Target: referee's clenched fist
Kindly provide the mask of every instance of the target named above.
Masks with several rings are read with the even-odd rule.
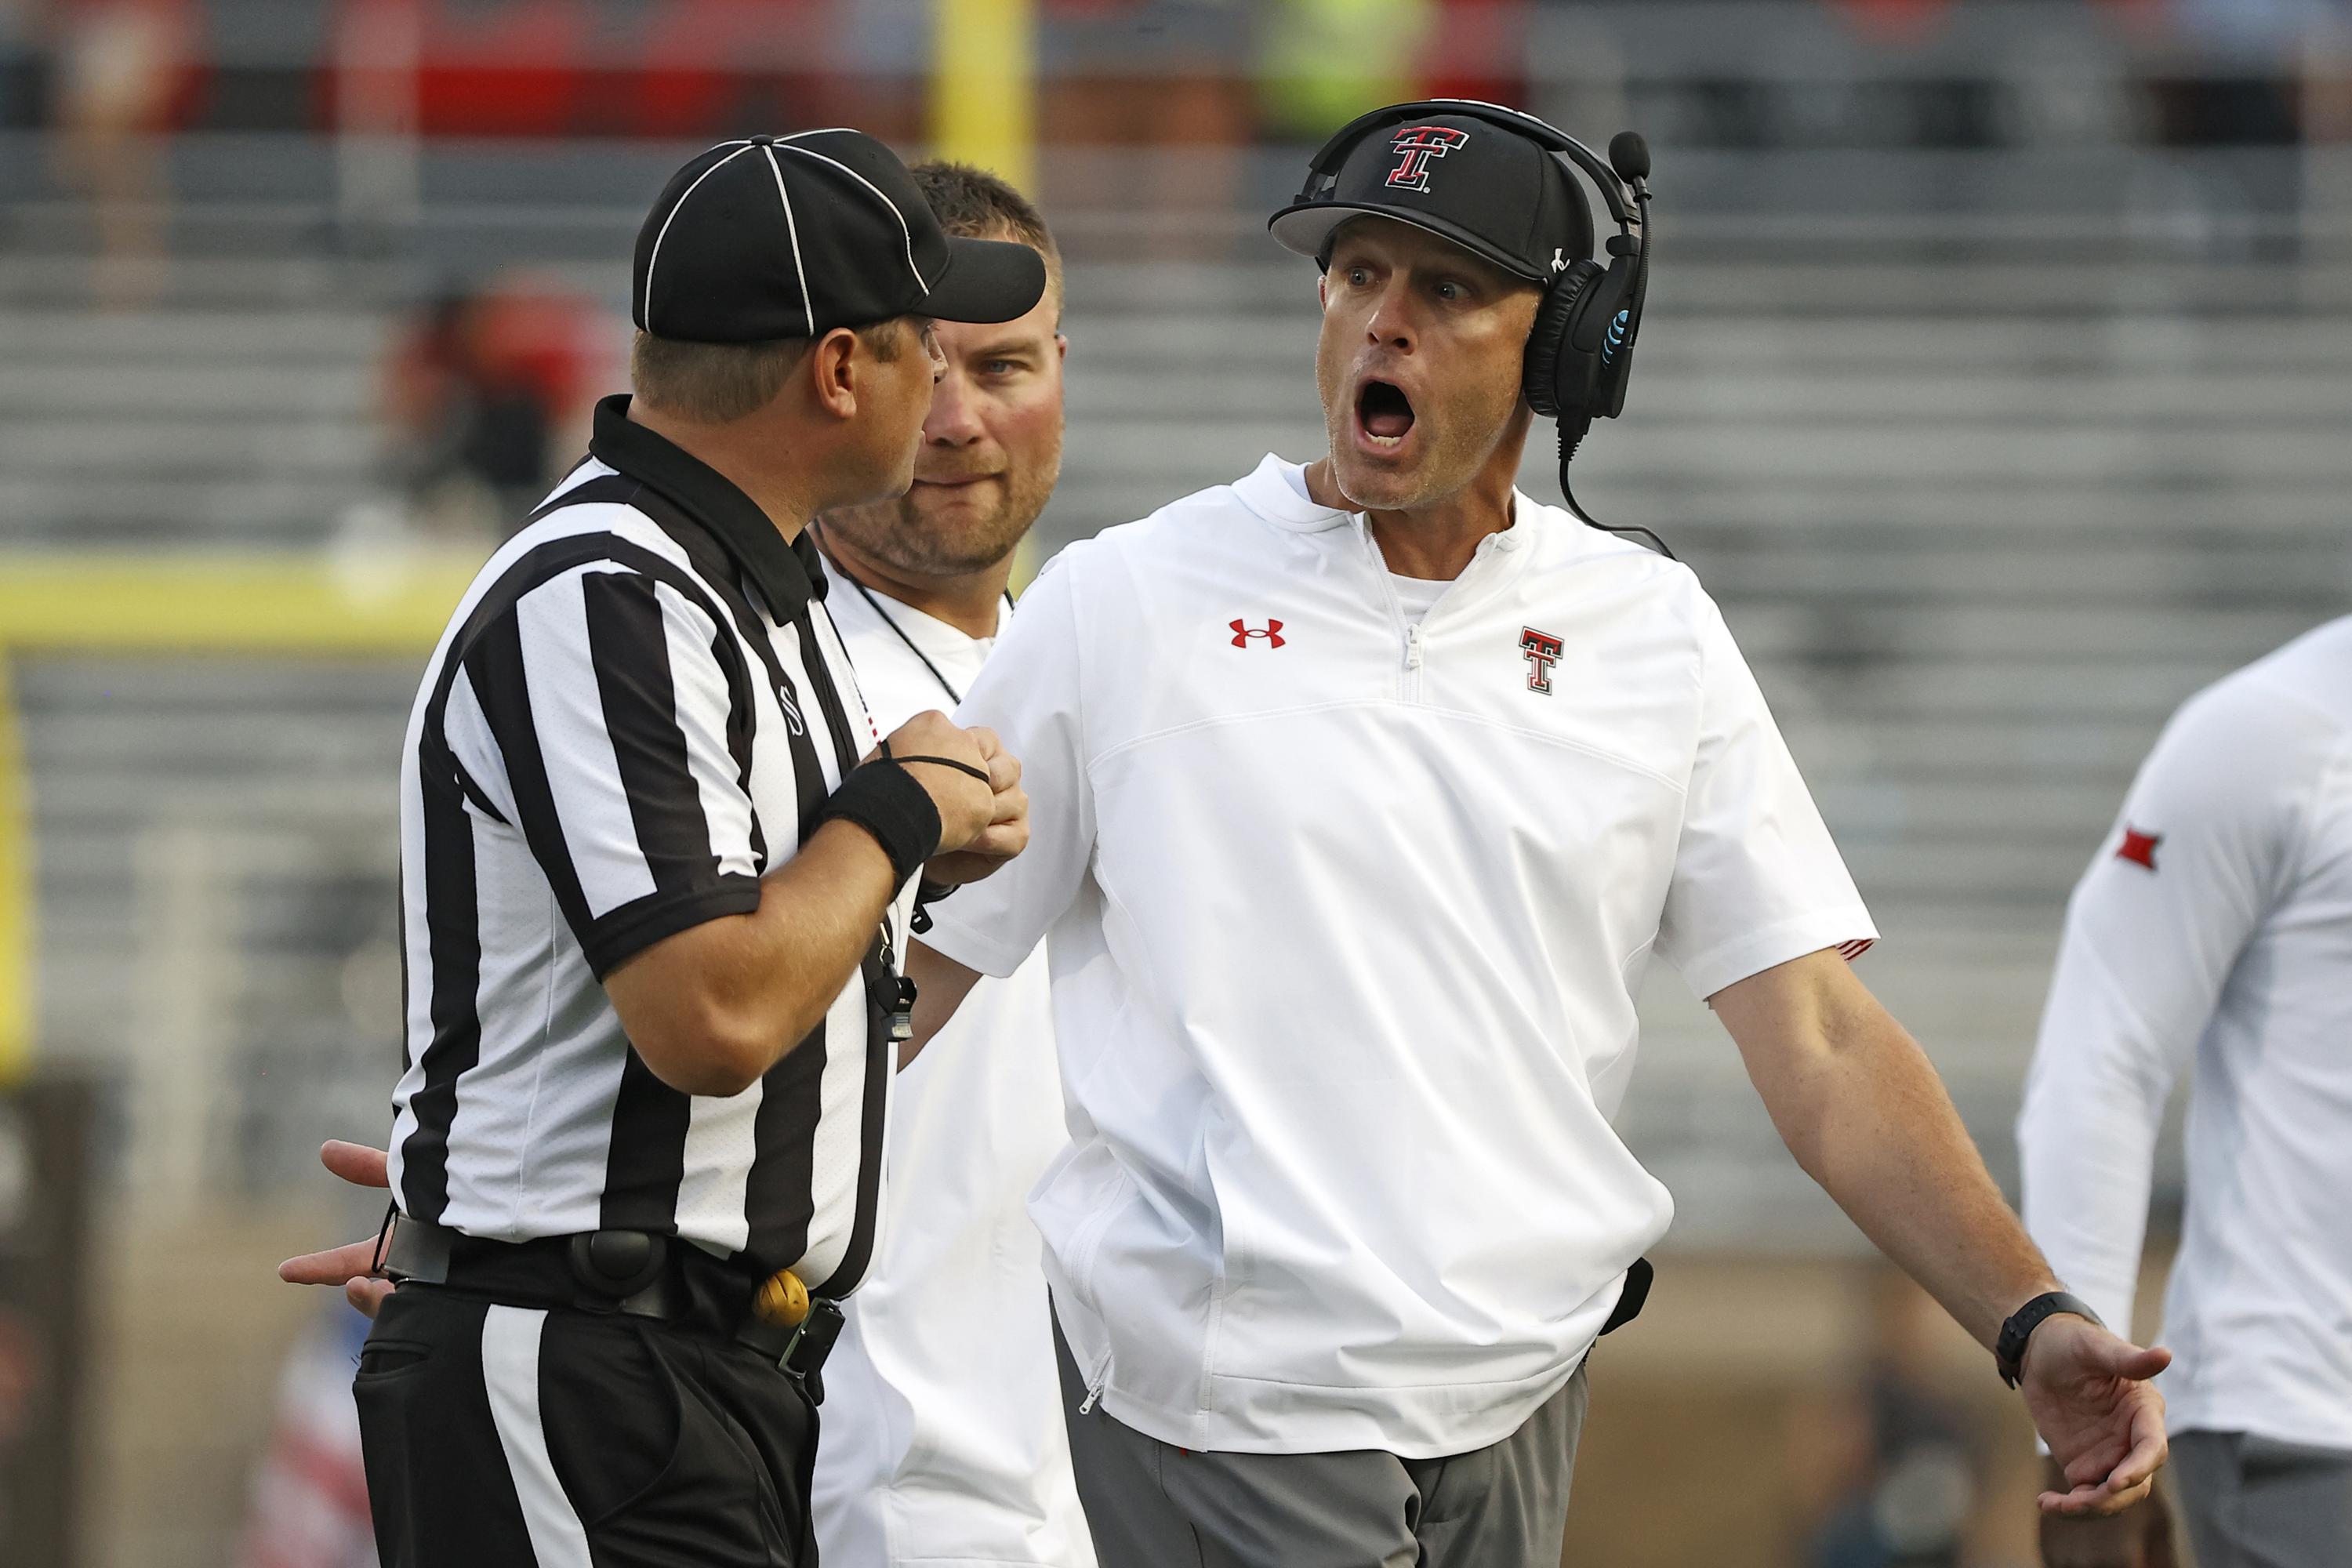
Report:
[[[469,1563],[777,1565],[812,1559],[808,1502],[824,1354],[874,1250],[885,1101],[913,998],[902,973],[911,886],[983,877],[1026,843],[1020,768],[992,736],[926,713],[880,740],[825,608],[826,574],[803,530],[811,514],[904,492],[940,367],[930,321],[1007,321],[1036,306],[1045,267],[1029,247],[947,237],[905,168],[876,141],[838,129],[722,142],[677,173],[639,233],[633,276],[635,393],[599,405],[590,454],[476,579],[427,669],[404,742],[401,841],[407,1045],[385,1172],[398,1213],[382,1265],[393,1280],[354,1380],[379,1547],[386,1568]],[[331,1254],[288,1265],[289,1278],[315,1278]]]
[[[1027,796],[1020,786],[1021,765],[989,728],[960,729],[943,713],[929,710],[908,721],[886,741],[887,754],[914,771],[931,795],[943,819],[940,852],[929,865],[933,880],[949,886],[979,879],[1021,851],[1028,837]]]

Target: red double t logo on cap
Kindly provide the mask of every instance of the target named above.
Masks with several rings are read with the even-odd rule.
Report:
[[[1419,126],[1401,130],[1392,140],[1392,149],[1400,154],[1400,163],[1387,176],[1386,184],[1392,187],[1425,193],[1429,191],[1429,163],[1467,142],[1469,133],[1458,129],[1438,126]]]

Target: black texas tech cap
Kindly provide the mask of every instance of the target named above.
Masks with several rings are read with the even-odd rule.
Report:
[[[1331,176],[1273,216],[1269,226],[1278,244],[1327,264],[1332,233],[1351,217],[1367,215],[1391,217],[1449,238],[1517,276],[1541,282],[1592,253],[1593,226],[1586,201],[1560,156],[1489,119],[1441,112],[1371,131],[1349,150]]]
[[[665,339],[728,343],[806,337],[909,314],[988,324],[1017,319],[1036,305],[1046,285],[1043,258],[1028,245],[948,237],[904,164],[882,142],[855,130],[831,129],[723,142],[687,163],[668,182],[639,230],[633,260],[632,314],[637,327]]]

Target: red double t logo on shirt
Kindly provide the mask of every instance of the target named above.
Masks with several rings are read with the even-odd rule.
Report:
[[[1528,689],[1540,694],[1551,695],[1550,672],[1562,653],[1562,639],[1532,627],[1523,627],[1519,646],[1529,668],[1527,684]]]

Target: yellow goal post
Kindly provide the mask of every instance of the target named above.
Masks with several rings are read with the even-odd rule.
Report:
[[[278,656],[291,658],[411,658],[421,667],[479,564],[479,558],[403,552],[281,554],[109,555],[11,552],[0,555],[0,1084],[16,1081],[27,1072],[35,1049],[38,921],[32,789],[10,674],[14,660],[58,655]]]

